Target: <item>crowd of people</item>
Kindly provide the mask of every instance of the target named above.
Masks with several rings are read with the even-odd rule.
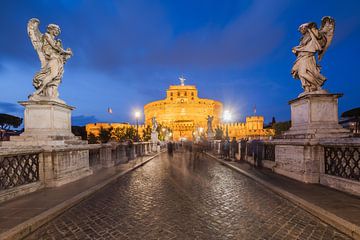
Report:
[[[173,157],[175,150],[182,149],[186,151],[190,154],[190,158],[195,159],[199,159],[205,151],[207,151],[211,150],[211,146],[210,142],[206,141],[200,141],[196,142],[186,141],[177,142],[169,141],[167,144],[167,151],[169,155],[169,156]],[[235,138],[233,138],[231,142],[227,139],[221,141],[220,146],[220,157],[224,159],[225,160],[235,159],[235,155],[237,152],[238,148],[237,144],[238,144]]]

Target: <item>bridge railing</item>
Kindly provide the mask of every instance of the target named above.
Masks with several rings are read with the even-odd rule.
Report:
[[[328,175],[334,176],[346,179],[360,182],[360,146],[338,146],[324,145],[324,173]]]
[[[18,149],[13,148],[9,149],[0,149],[0,203],[9,199],[35,191],[45,187],[53,187],[62,185],[69,182],[75,181],[79,178],[77,173],[86,172],[86,176],[96,171],[130,161],[135,158],[145,156],[157,152],[158,148],[153,148],[151,142],[127,143],[122,143],[115,142],[103,144],[86,144],[72,147],[64,146],[53,146],[40,148]]]
[[[4,155],[0,155],[0,191],[9,189],[27,184],[36,182],[40,180],[39,175],[39,158],[40,152],[30,152],[26,153],[14,154]]]

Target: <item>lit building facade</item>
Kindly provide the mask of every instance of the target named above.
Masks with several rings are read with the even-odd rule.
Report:
[[[220,101],[209,99],[200,98],[196,87],[192,85],[184,85],[184,78],[180,78],[182,84],[170,86],[166,93],[165,99],[148,103],[144,107],[145,125],[139,125],[139,134],[141,137],[144,128],[148,125],[152,126],[152,118],[155,117],[157,122],[163,126],[170,128],[172,131],[172,137],[174,141],[185,140],[193,140],[193,135],[194,131],[201,129],[206,136],[207,128],[207,116],[213,116],[213,131],[218,127],[222,129],[225,135],[227,127],[230,138],[242,139],[267,138],[274,135],[274,129],[264,129],[264,117],[260,116],[252,116],[246,117],[246,122],[226,123],[222,123],[223,105]],[[136,126],[125,123],[95,123],[86,125],[87,134],[92,133],[98,137],[100,128],[112,128]]]
[[[198,96],[198,92],[195,86],[180,84],[182,85],[170,86],[166,93],[166,98],[162,100],[156,101],[149,103],[144,106],[145,124],[150,126],[152,117],[156,117],[158,123],[172,129],[173,137],[174,140],[185,139],[191,140],[193,131],[198,128],[205,128],[207,125],[207,116],[214,116],[213,122],[214,126],[220,124],[220,118],[222,114],[222,110],[223,106],[221,102],[215,100],[199,98]]]
[[[178,140],[185,139],[192,140],[194,131],[202,128],[205,134],[207,130],[207,118],[209,115],[214,117],[213,120],[213,130],[218,127],[222,128],[225,135],[226,126],[228,127],[229,137],[236,137],[237,139],[248,138],[266,138],[274,135],[274,129],[264,129],[264,118],[261,116],[256,116],[246,117],[246,123],[222,123],[223,108],[223,104],[218,101],[210,99],[199,98],[197,88],[192,85],[184,85],[184,79],[181,79],[181,85],[172,85],[166,92],[166,99],[155,101],[144,105],[145,124],[150,126],[152,117],[156,117],[157,122],[172,129],[173,133],[173,139]]]

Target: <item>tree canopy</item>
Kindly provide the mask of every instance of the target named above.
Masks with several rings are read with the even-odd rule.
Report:
[[[360,117],[360,106],[359,108],[355,108],[344,112],[342,113],[341,117]]]
[[[22,123],[23,119],[16,116],[11,115],[2,113],[0,113],[0,129],[4,130],[8,130],[12,127],[15,128],[19,127]]]

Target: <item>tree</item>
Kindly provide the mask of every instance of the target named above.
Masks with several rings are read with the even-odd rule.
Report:
[[[71,129],[72,129],[72,133],[76,136],[80,136],[82,140],[86,140],[87,138],[87,134],[85,126],[72,126]]]
[[[87,137],[89,144],[94,144],[98,143],[98,137],[97,137],[92,133],[90,133]]]
[[[150,126],[151,125],[147,125],[145,129],[143,129],[143,141],[149,141],[151,138],[151,134],[152,130]]]
[[[128,140],[136,141],[137,139],[136,140],[137,136],[137,132],[136,130],[133,126],[129,126],[131,127],[126,128],[125,134],[125,138]]]
[[[352,119],[354,122],[355,123],[354,130],[355,133],[358,133],[360,128],[360,108],[355,108],[353,109],[352,109],[342,113],[341,117],[343,118]]]
[[[272,118],[271,125],[272,127],[275,123],[276,125],[276,121],[274,116]]]
[[[218,126],[215,130],[215,140],[221,140],[223,139],[223,135],[224,135],[223,129]]]
[[[275,131],[275,136],[277,136],[281,134],[285,131],[289,130],[289,129],[291,126],[291,121],[285,121],[283,122],[278,122],[273,124],[273,127]]]
[[[114,128],[111,133],[113,139],[115,139],[117,141],[125,141],[126,139],[126,131],[125,127],[116,127],[118,128]]]
[[[173,131],[168,127],[164,125],[160,124],[159,124],[156,130],[158,133],[158,137],[160,141],[164,141],[167,134],[171,133]]]
[[[3,140],[5,136],[5,134],[11,127],[15,128],[19,127],[22,123],[22,121],[23,119],[12,115],[6,114],[0,114],[0,130],[3,130],[1,131],[0,132],[0,140]]]
[[[100,130],[99,135],[99,139],[101,143],[107,143],[111,138],[112,127],[110,128],[105,128],[101,127]]]

